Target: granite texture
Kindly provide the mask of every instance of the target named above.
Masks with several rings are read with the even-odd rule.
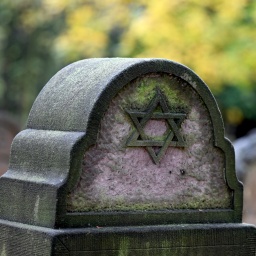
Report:
[[[231,206],[232,194],[224,179],[224,155],[223,151],[214,146],[214,139],[212,125],[208,110],[200,97],[190,85],[182,79],[172,75],[151,73],[135,80],[125,86],[112,100],[101,122],[95,145],[91,147],[85,152],[81,177],[77,186],[68,197],[68,211],[138,210],[227,208]],[[127,109],[140,110],[145,110],[150,102],[154,97],[158,88],[165,96],[171,112],[184,112],[187,116],[181,125],[180,132],[186,143],[185,148],[169,146],[165,154],[158,165],[153,162],[145,147],[127,147],[126,142],[131,132],[135,129],[127,113]],[[148,121],[144,129],[149,138],[164,137],[166,132],[169,128],[166,121],[153,119]]]
[[[224,129],[221,115],[214,98],[207,86],[192,70],[178,63],[163,59],[105,58],[107,59],[87,59],[76,62],[60,70],[46,85],[35,100],[29,115],[27,127],[13,141],[10,160],[10,168],[0,179],[0,219],[51,228],[62,227],[78,227],[118,225],[144,225],[148,224],[241,222],[243,190],[235,175],[234,160],[234,151],[231,144],[224,136]],[[147,91],[149,80],[159,79],[161,73],[161,89],[168,100],[168,109],[184,113],[190,117],[178,125],[187,145],[172,142],[180,147],[167,147],[167,151],[161,158],[158,166],[163,172],[154,171],[156,167],[145,148],[124,147],[120,151],[120,145],[126,142],[134,128],[129,115],[124,116],[116,104],[115,99],[131,110],[137,107],[142,112],[155,93],[154,89]],[[160,120],[150,120],[145,128],[146,136],[163,138],[170,127]],[[99,165],[109,164],[103,171],[97,167],[93,175],[85,175],[88,169],[88,154],[99,143],[98,138],[103,142],[100,149],[100,154],[93,154],[94,161],[99,160]],[[186,93],[168,90],[165,84],[170,77],[182,79]],[[81,185],[86,190],[83,195],[77,194],[78,198],[72,197],[81,179],[87,184],[94,180],[88,189]],[[109,122],[118,136],[116,141],[110,131],[101,126],[108,114],[112,117]],[[146,85],[139,86],[140,92],[131,91],[135,80],[145,79],[148,78]],[[123,170],[130,170],[133,176],[127,178],[124,172],[116,173],[115,168],[120,169],[123,160],[125,164]],[[120,100],[120,96],[128,87],[132,102]],[[109,159],[104,159],[104,151],[108,149],[110,142],[115,152]],[[131,192],[124,191],[125,186],[116,182],[124,183],[129,187],[129,181],[137,188]],[[136,157],[139,153],[143,163],[127,160],[128,157]],[[208,151],[213,153],[219,162],[215,169],[216,159],[205,159],[205,155],[214,158]],[[216,181],[220,182],[220,192],[215,192]],[[102,128],[108,131],[104,138],[100,138]],[[176,163],[169,169],[167,162],[173,162],[175,155]],[[209,166],[201,162],[209,160],[215,164]],[[110,176],[115,178],[105,183],[100,178],[106,179]],[[90,206],[85,209],[85,201],[92,203],[94,208]],[[205,136],[204,141],[200,142],[197,137]],[[115,202],[109,206],[110,195]],[[140,174],[134,172],[140,164]],[[194,131],[191,138],[186,131]],[[192,191],[186,189],[191,182]],[[148,177],[145,166],[150,168]],[[169,194],[173,195],[174,202],[170,200]],[[125,201],[129,193],[133,197]],[[107,190],[107,199],[102,196]],[[191,107],[192,102],[200,105]],[[110,113],[116,109],[119,114]],[[209,147],[205,144],[209,138]],[[232,190],[232,199],[228,191]],[[207,199],[216,194],[216,198]],[[185,165],[184,156],[188,157]],[[192,94],[198,97],[193,100]],[[192,203],[188,199],[192,195]],[[154,82],[149,88],[155,87]],[[195,200],[196,195],[201,199]],[[156,122],[158,129],[154,129]],[[204,178],[201,173],[206,173]],[[114,190],[109,188],[114,185]],[[199,155],[203,159],[197,159]],[[89,192],[95,194],[89,196]],[[177,192],[173,193],[174,187]]]
[[[234,152],[231,144],[224,136],[224,130],[220,112],[212,95],[205,83],[194,73],[183,65],[163,59],[88,59],[71,64],[60,71],[49,81],[37,98],[30,112],[27,129],[18,134],[12,144],[10,168],[0,179],[0,256],[27,255],[109,255],[117,256],[154,255],[213,255],[237,256],[242,255],[255,255],[255,226],[241,224],[243,190],[235,175],[234,160]]]
[[[130,227],[102,227],[71,229],[51,229],[26,225],[22,224],[4,222],[0,220],[0,256],[35,256],[79,256],[83,255],[94,256],[164,256],[168,255],[181,256],[194,256],[203,255],[214,256],[218,255],[223,256],[254,256],[256,251],[255,246],[256,239],[254,226],[250,225],[230,223],[226,224],[158,225]]]

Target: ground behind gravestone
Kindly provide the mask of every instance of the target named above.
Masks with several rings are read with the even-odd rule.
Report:
[[[243,218],[243,222],[254,224],[256,225],[256,163],[253,167],[252,165],[251,168],[247,173],[247,175],[244,184],[244,203]]]

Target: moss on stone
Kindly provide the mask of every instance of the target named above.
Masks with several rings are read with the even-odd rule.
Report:
[[[189,193],[188,194],[184,193],[184,194],[177,196],[177,199],[181,202],[173,204],[167,201],[149,203],[137,202],[139,203],[134,202],[126,203],[123,198],[113,201],[110,199],[106,200],[105,198],[102,203],[98,202],[97,203],[85,201],[83,203],[83,212],[98,211],[139,211],[162,210],[186,209],[206,209],[223,208],[230,204],[230,197],[223,195],[223,198],[211,198],[206,195],[202,195],[200,198],[192,200]],[[76,211],[80,209],[79,204],[75,204],[77,205],[72,205],[72,211]],[[191,198],[191,200],[183,200],[186,198]],[[77,206],[77,210],[76,209]]]
[[[129,247],[130,243],[128,238],[124,237],[123,238],[120,242],[118,256],[128,256],[129,254],[129,249],[130,249]]]
[[[126,100],[124,101],[138,109],[143,109],[154,97],[156,93],[157,88],[161,90],[166,97],[168,104],[173,108],[184,108],[188,107],[185,101],[179,92],[180,88],[176,84],[175,78],[171,79],[167,74],[157,74],[154,76],[145,76],[136,80],[136,87],[130,96],[128,101]]]
[[[101,126],[96,144],[85,154],[83,172],[81,179],[81,185],[68,199],[68,211],[72,212],[109,211],[140,211],[186,209],[213,209],[218,208],[227,209],[231,204],[231,193],[227,190],[222,172],[224,165],[223,153],[213,146],[213,131],[210,116],[202,100],[193,88],[177,77],[165,74],[149,74],[133,81],[125,86],[113,99],[101,122]],[[185,148],[169,147],[160,165],[156,166],[147,158],[148,154],[144,147],[126,148],[126,142],[130,134],[135,128],[133,123],[126,110],[136,110],[145,112],[159,89],[161,91],[171,113],[186,113],[187,117],[181,124],[180,133],[186,144]],[[168,131],[161,133],[160,130],[164,131],[163,127],[148,122],[148,126],[143,127],[148,138],[156,140],[163,141]],[[185,169],[185,176],[180,173],[181,169]],[[219,190],[214,190],[215,185]],[[154,111],[162,111],[160,108]],[[75,196],[79,192],[80,197]]]

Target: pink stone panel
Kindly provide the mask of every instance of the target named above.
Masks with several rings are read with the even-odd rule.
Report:
[[[208,110],[200,97],[188,83],[174,76],[165,74],[151,74],[137,79],[126,86],[114,97],[102,120],[95,145],[85,151],[81,176],[77,185],[68,196],[68,211],[73,212],[100,211],[108,211],[184,209],[229,208],[231,201],[231,192],[226,185],[223,172],[224,168],[224,153],[218,148],[214,146],[213,129]],[[169,146],[158,164],[154,163],[146,147],[127,147],[127,141],[132,132],[136,129],[126,110],[146,111],[150,103],[155,96],[157,88],[164,94],[170,113],[186,113],[186,117],[178,130],[185,142],[186,147],[179,147]],[[145,125],[144,130],[149,139],[165,139],[167,133],[170,129],[165,120],[150,119]],[[154,148],[157,153],[158,148]]]

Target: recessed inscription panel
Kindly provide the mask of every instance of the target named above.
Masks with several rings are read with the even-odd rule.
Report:
[[[165,153],[169,146],[177,147],[184,147],[185,143],[180,133],[180,127],[183,120],[185,119],[186,113],[170,112],[167,102],[164,97],[159,88],[157,88],[156,93],[153,99],[150,103],[146,110],[142,111],[127,110],[127,112],[131,118],[133,122],[135,129],[131,134],[128,139],[126,145],[136,147],[145,147],[150,155],[154,163],[158,164]],[[161,130],[161,127],[159,123],[155,123],[152,127],[153,134],[150,137],[144,130],[146,124],[153,120],[160,120],[164,121],[167,126],[167,128],[165,132],[157,136],[157,131]]]
[[[85,152],[82,173],[78,184],[68,196],[68,211],[75,212],[94,211],[143,210],[229,208],[231,203],[231,192],[227,187],[223,176],[224,165],[224,155],[222,151],[214,146],[214,140],[211,120],[208,111],[200,97],[188,83],[176,77],[165,74],[152,74],[137,79],[121,90],[112,101],[101,122],[96,144]]]

